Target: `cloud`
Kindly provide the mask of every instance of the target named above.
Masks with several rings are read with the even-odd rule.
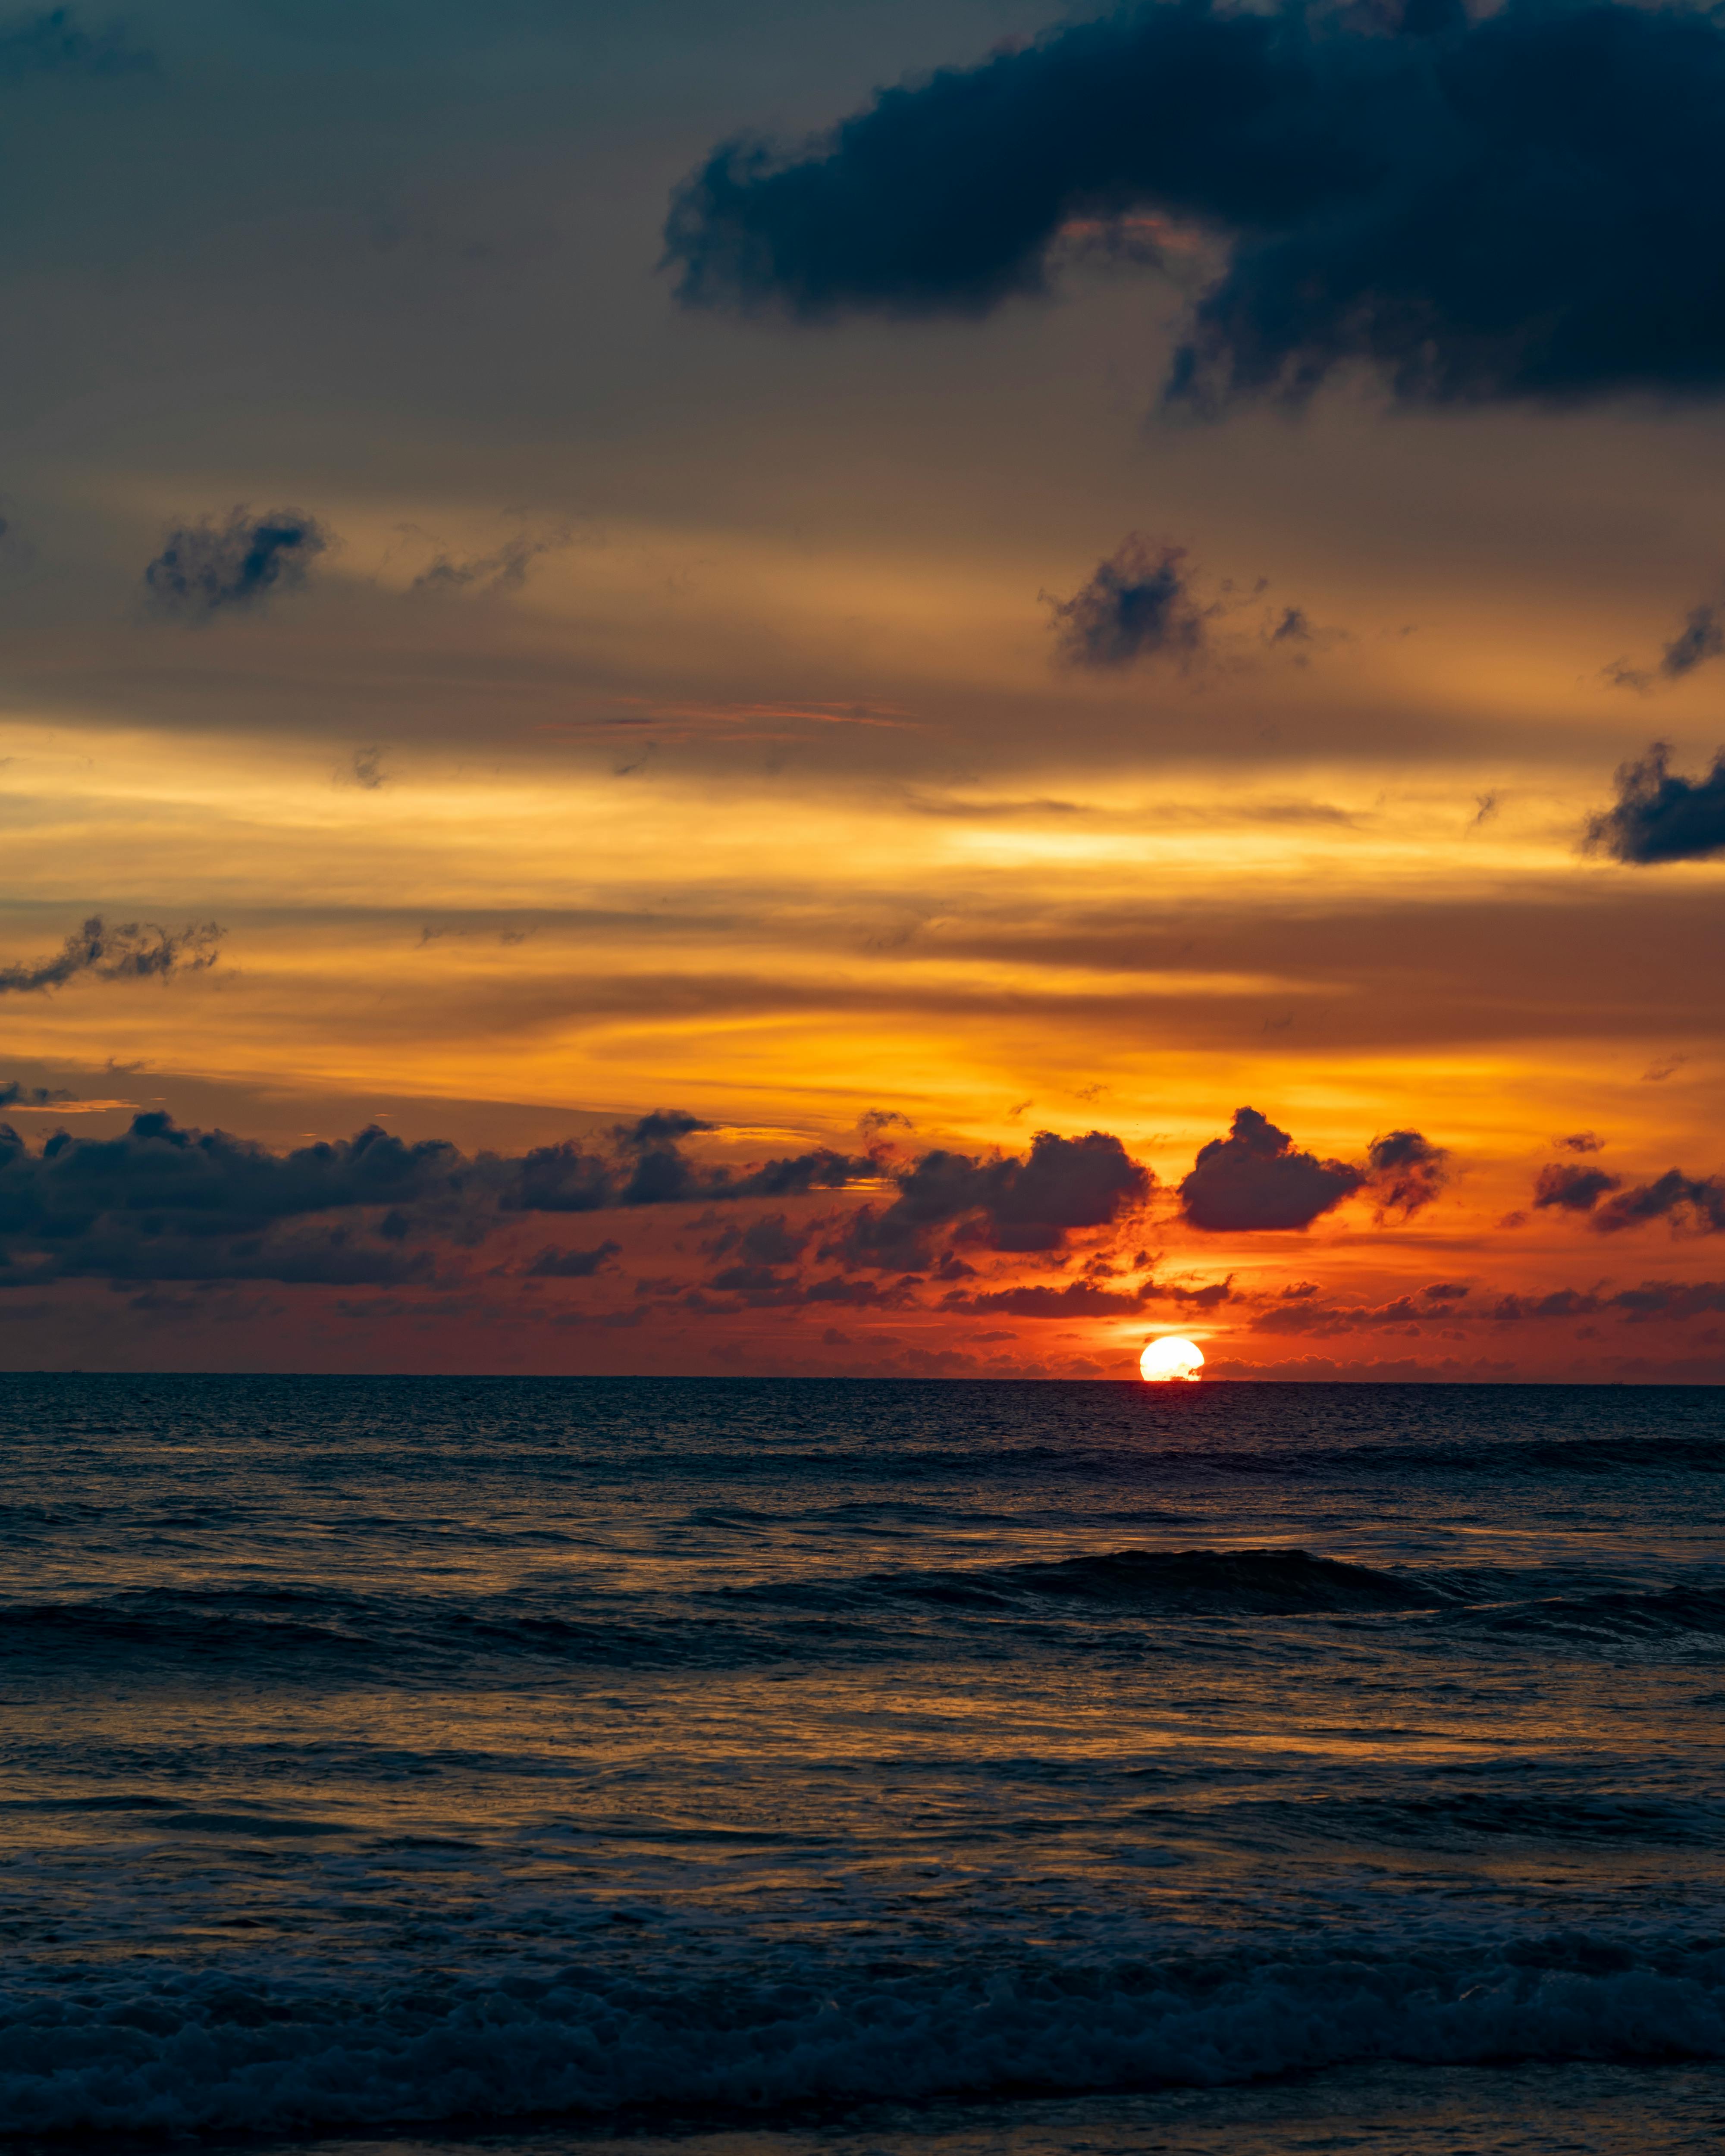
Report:
[[[454,1147],[434,1141],[411,1147],[374,1127],[337,1144],[321,1143],[281,1157],[225,1133],[182,1130],[163,1112],[136,1115],[126,1133],[113,1139],[79,1138],[59,1131],[34,1154],[9,1127],[0,1124],[0,1279],[13,1283],[61,1276],[105,1276],[127,1280],[244,1278],[353,1284],[420,1278],[432,1268],[429,1255],[402,1251],[408,1224],[399,1208],[452,1197],[452,1181],[465,1165]],[[306,1216],[356,1208],[387,1209],[373,1230],[362,1234],[347,1222],[311,1228]]]
[[[936,1231],[954,1229],[996,1250],[1027,1252],[1057,1250],[1072,1230],[1108,1225],[1147,1201],[1155,1181],[1150,1172],[1128,1157],[1117,1137],[1097,1131],[1070,1140],[1045,1131],[1034,1135],[1029,1155],[972,1157],[942,1149],[932,1150],[895,1176],[899,1194],[883,1213],[865,1206],[851,1216],[840,1236],[823,1252],[855,1265],[921,1270],[931,1262],[931,1238]]]
[[[1290,1134],[1276,1127],[1258,1111],[1247,1106],[1236,1111],[1228,1138],[1212,1140],[1199,1149],[1193,1168],[1178,1187],[1181,1210],[1190,1225],[1214,1233],[1302,1229],[1366,1184],[1368,1175],[1357,1167],[1296,1150]]]
[[[1584,1131],[1559,1137],[1552,1142],[1555,1147],[1579,1155],[1587,1155],[1604,1150],[1605,1142],[1592,1131]]]
[[[1642,1322],[1661,1318],[1676,1320],[1725,1312],[1725,1283],[1712,1281],[1686,1283],[1666,1281],[1644,1281],[1636,1288],[1623,1290],[1611,1298],[1613,1306],[1626,1312],[1630,1322]]]
[[[1709,856],[1725,848],[1725,749],[1719,752],[1706,779],[1691,780],[1669,773],[1670,745],[1656,741],[1640,760],[1621,764],[1615,776],[1618,798],[1612,807],[1591,819],[1583,840],[1586,850],[1603,852],[1620,861],[1640,866]]]
[[[973,1296],[954,1295],[947,1298],[944,1306],[989,1315],[1039,1319],[1086,1317],[1135,1314],[1143,1308],[1146,1297],[1137,1293],[1108,1291],[1086,1281],[1074,1281],[1061,1288],[1032,1285]]]
[[[1011,297],[1048,290],[1075,227],[1138,234],[1137,258],[1153,263],[1180,227],[1205,234],[1219,259],[1187,324],[1167,393],[1214,408],[1266,393],[1300,398],[1337,370],[1364,362],[1407,403],[1524,398],[1574,401],[1635,391],[1715,395],[1725,381],[1725,308],[1702,265],[1725,254],[1725,25],[1703,7],[1517,1],[1474,19],[1454,0],[1407,9],[1398,35],[1375,9],[1254,12],[1182,0],[1058,27],[1024,46],[883,92],[824,138],[788,151],[745,137],[722,142],[674,194],[665,258],[686,305],[780,308],[806,320],[854,311],[982,316]]]
[[[745,1226],[733,1222],[703,1247],[714,1260],[738,1251],[750,1265],[769,1267],[795,1263],[809,1240],[809,1232],[798,1233],[791,1229],[783,1213],[761,1216]]]
[[[441,551],[428,568],[414,578],[409,588],[415,593],[438,595],[471,592],[493,597],[522,589],[532,563],[542,556],[566,547],[570,542],[567,531],[560,529],[555,532],[531,536],[523,533],[511,538],[490,552],[457,561]]]
[[[1368,1177],[1382,1219],[1394,1212],[1405,1219],[1435,1199],[1448,1182],[1450,1156],[1448,1149],[1434,1144],[1417,1131],[1399,1129],[1373,1139],[1368,1149]]]
[[[273,593],[298,589],[305,583],[309,563],[328,547],[329,536],[316,521],[299,510],[278,510],[257,516],[240,506],[221,524],[210,520],[172,530],[143,577],[151,605],[157,613],[193,623],[206,621],[223,612],[258,610]]]
[[[0,1109],[13,1108],[42,1110],[72,1101],[74,1096],[66,1089],[54,1089],[39,1086],[26,1087],[16,1080],[0,1084]]]
[[[1567,1288],[1536,1297],[1512,1293],[1501,1297],[1490,1309],[1489,1315],[1493,1321],[1508,1322],[1530,1319],[1573,1318],[1596,1314],[1604,1306],[1600,1296],[1594,1292]]]
[[[1182,567],[1187,550],[1172,544],[1151,542],[1137,532],[1130,534],[1069,601],[1050,601],[1060,658],[1070,667],[1098,670],[1119,670],[1146,658],[1166,659],[1185,667],[1201,657],[1206,646],[1206,611],[1195,606]]]
[[[61,74],[103,78],[151,71],[157,65],[153,53],[131,44],[121,26],[112,25],[95,33],[84,29],[69,8],[60,7],[14,16],[0,23],[0,81],[13,81],[43,74]]]
[[[875,1178],[875,1163],[819,1148],[800,1156],[769,1160],[744,1173],[691,1160],[681,1149],[682,1139],[716,1127],[680,1111],[659,1111],[612,1128],[608,1151],[597,1153],[576,1139],[532,1150],[511,1167],[501,1201],[506,1209],[579,1212],[661,1204],[757,1197],[782,1198],[819,1189],[837,1189],[855,1180]]]
[[[1541,1169],[1536,1182],[1532,1203],[1535,1209],[1557,1209],[1574,1213],[1590,1213],[1601,1198],[1622,1188],[1622,1179],[1601,1169],[1567,1163],[1550,1163]]]
[[[721,1197],[741,1198],[840,1186],[854,1173],[873,1178],[874,1163],[824,1152],[763,1163],[743,1173],[688,1160],[680,1140],[711,1127],[686,1114],[661,1111],[614,1127],[603,1150],[547,1147],[520,1157],[468,1156],[444,1140],[408,1143],[376,1127],[280,1154],[224,1132],[182,1129],[163,1112],[138,1114],[119,1138],[75,1138],[62,1128],[33,1152],[9,1126],[0,1123],[0,1286],[93,1275],[126,1280],[247,1279],[352,1284],[427,1281],[439,1270],[433,1244],[449,1252],[475,1244],[523,1212],[567,1213]],[[617,1252],[604,1243],[593,1250],[542,1250],[527,1267],[536,1276],[587,1276]]]
[[[348,767],[336,775],[368,791],[379,790],[389,782],[390,774],[383,768],[382,758],[386,752],[381,744],[372,744],[354,749]],[[422,937],[421,942],[432,940],[429,929]]]
[[[0,993],[39,992],[59,988],[81,974],[106,980],[165,978],[176,973],[203,971],[217,963],[217,944],[225,931],[213,921],[172,933],[153,924],[126,923],[108,928],[100,916],[91,916],[64,942],[59,952],[51,958],[0,967]]]
[[[1620,662],[1606,670],[1607,678],[1618,685],[1645,690],[1657,680],[1681,680],[1705,661],[1725,653],[1725,620],[1721,619],[1721,608],[1712,603],[1702,603],[1690,611],[1681,630],[1665,648],[1655,670],[1636,670]]]
[[[608,1239],[589,1250],[547,1246],[540,1250],[525,1270],[528,1277],[584,1278],[593,1276],[608,1260],[620,1254],[621,1245]]]
[[[1675,1232],[1709,1234],[1725,1232],[1725,1178],[1692,1178],[1674,1168],[1651,1183],[1620,1191],[1591,1214],[1590,1224],[1601,1234],[1617,1233],[1655,1219],[1666,1219]]]

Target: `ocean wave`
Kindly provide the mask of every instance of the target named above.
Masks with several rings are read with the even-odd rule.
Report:
[[[1447,1599],[1443,1592],[1422,1581],[1295,1549],[1260,1548],[1235,1550],[1124,1548],[1004,1565],[870,1573],[849,1579],[772,1581],[719,1591],[725,1600],[811,1609],[859,1609],[872,1601],[906,1601],[952,1609],[1000,1611],[1053,1601],[1069,1612],[1089,1605],[1225,1615],[1433,1609]]]
[[[770,2108],[807,2102],[1228,2083],[1348,2062],[1695,2059],[1725,2057],[1725,1949],[1715,1940],[1650,1948],[1574,1932],[1463,1951],[1224,1959],[1111,1968],[1029,1963],[986,1970],[812,1966],[769,1979],[694,1986],[576,1964],[475,1983],[409,1974],[367,1994],[234,1964],[175,1973],[79,1970],[53,1990],[0,1992],[0,2130],[13,2134],[301,2130],[609,2112],[655,2102]]]
[[[1580,1588],[1557,1594],[1507,1601],[1486,1601],[1445,1612],[1445,1625],[1476,1635],[1540,1635],[1572,1638],[1579,1644],[1661,1642],[1681,1638],[1707,1639],[1725,1645],[1725,1584],[1707,1583],[1643,1590],[1616,1585],[1594,1589]]]

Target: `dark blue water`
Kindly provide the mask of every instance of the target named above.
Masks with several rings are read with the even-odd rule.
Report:
[[[0,1689],[7,1765],[0,1815],[0,2125],[16,2133],[341,2135],[693,2133],[737,2147],[1168,2148],[1710,2147],[1725,2116],[1725,1394],[1676,1389],[12,1378],[0,1380]]]

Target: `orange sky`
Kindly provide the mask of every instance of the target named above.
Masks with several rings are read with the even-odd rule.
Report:
[[[894,1113],[876,1184],[423,1227],[427,1266],[393,1285],[54,1269],[24,1235],[0,1309],[7,1367],[1126,1375],[1153,1332],[1200,1340],[1215,1375],[1725,1378],[1725,1296],[1633,1299],[1644,1284],[1725,1281],[1725,1245],[1695,1209],[1602,1233],[1596,1214],[1532,1206],[1542,1168],[1586,1160],[1630,1188],[1719,1172],[1721,865],[1630,866],[1579,847],[1620,763],[1661,737],[1691,772],[1714,749],[1717,668],[1645,690],[1622,685],[1718,587],[1722,423],[1710,408],[1393,413],[1369,381],[1339,382],[1307,413],[1174,424],[1147,417],[1178,307],[1173,281],[1099,263],[985,321],[791,327],[678,311],[654,267],[667,191],[713,141],[741,126],[819,126],[889,80],[1041,23],[1028,7],[866,5],[788,53],[783,9],[762,3],[555,41],[500,27],[483,67],[429,32],[374,139],[375,54],[213,28],[201,59],[169,44],[153,85],[54,83],[38,226],[0,259],[29,348],[10,356],[0,584],[0,773],[8,821],[0,964],[44,959],[85,918],[221,926],[214,967],[6,993],[3,1081],[59,1096],[4,1111],[23,1139],[115,1137],[151,1110],[284,1150],[365,1125],[511,1157],[671,1108],[701,1120],[689,1158],[746,1168],[821,1145],[860,1154],[870,1111]],[[972,1274],[952,1284],[818,1256],[931,1148],[985,1158],[1098,1129],[1155,1175],[1151,1199],[1032,1251],[993,1247],[970,1215],[944,1224]],[[1296,1229],[1204,1231],[1177,1199],[1197,1152],[1249,1104],[1321,1158],[1360,1164],[1374,1137],[1411,1127],[1448,1153],[1442,1189],[1409,1217],[1380,1219],[1366,1190]],[[303,587],[198,620],[149,611],[141,579],[167,530],[242,505],[302,508],[330,536]],[[1204,654],[1087,672],[1060,665],[1052,613],[1132,531],[1184,547]],[[133,206],[160,174],[165,115],[218,180],[250,145],[298,140],[322,100],[328,168],[177,192],[153,228]],[[737,1234],[782,1217],[781,1294],[716,1287]],[[1131,1308],[1029,1317],[986,1300],[1086,1281]],[[72,167],[80,129],[100,140],[122,200],[92,201]],[[586,1277],[528,1270],[541,1250],[611,1244]],[[1296,605],[1314,634],[1285,648],[1270,631]]]

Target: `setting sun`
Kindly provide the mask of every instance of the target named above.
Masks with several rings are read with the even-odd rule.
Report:
[[[1139,1363],[1141,1378],[1148,1382],[1198,1381],[1205,1358],[1201,1349],[1194,1342],[1184,1338],[1168,1337],[1147,1342]]]

